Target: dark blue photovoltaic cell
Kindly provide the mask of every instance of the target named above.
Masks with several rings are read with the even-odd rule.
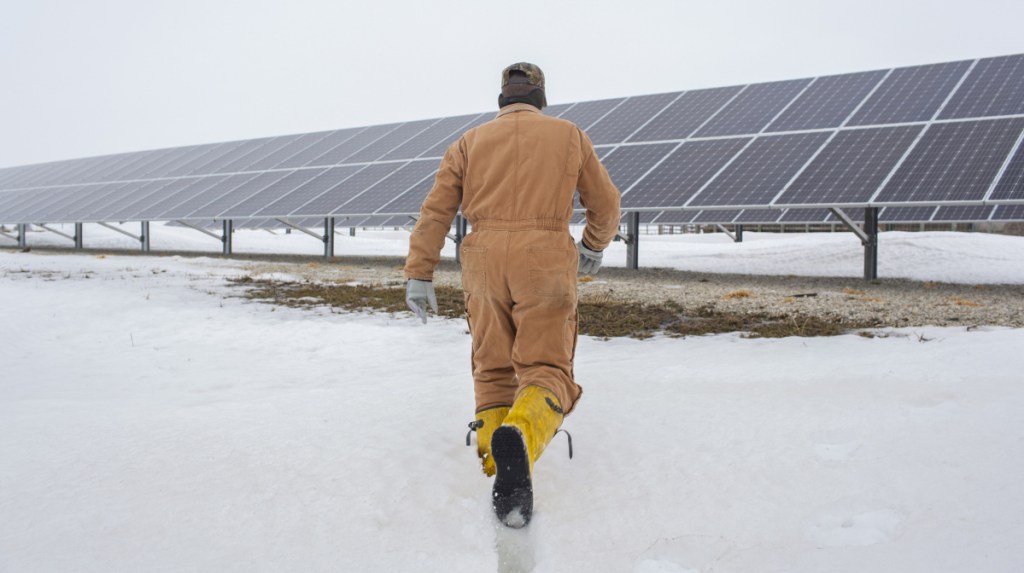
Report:
[[[86,186],[79,194],[79,198],[74,201],[53,206],[40,212],[37,216],[42,220],[54,222],[73,222],[81,220],[97,202],[116,194],[128,184],[122,183],[103,183]]]
[[[1024,127],[1024,118],[1017,118],[932,125],[875,200],[880,203],[900,202],[982,201]]]
[[[220,156],[194,168],[191,174],[195,175],[219,173],[221,168],[235,161],[252,153],[271,142],[273,138],[261,138],[244,142],[229,153]]]
[[[890,223],[902,223],[925,222],[930,221],[937,208],[933,206],[917,206],[915,207],[886,207],[882,209],[879,215],[879,222]]]
[[[139,194],[151,190],[153,182],[134,181],[126,183],[116,192],[108,195],[101,200],[93,201],[87,208],[75,213],[69,213],[68,217],[73,217],[78,222],[89,222],[109,220],[107,216],[117,205],[122,205],[134,200]]]
[[[639,129],[680,95],[679,93],[669,93],[634,97],[629,98],[586,130],[587,134],[595,145],[599,144],[624,142],[628,137]]]
[[[932,222],[937,222],[941,221],[946,222],[958,221],[969,222],[979,222],[988,221],[992,214],[995,208],[994,206],[940,206],[933,217]]]
[[[227,194],[259,176],[257,173],[230,175],[217,180],[213,185],[204,186],[204,192],[193,195],[187,200],[178,203],[170,207],[153,218],[159,220],[167,219],[172,220],[182,219],[198,209]],[[204,177],[200,181],[208,179],[210,177]],[[213,218],[212,215],[204,218]]]
[[[684,139],[688,137],[732,99],[743,88],[740,86],[698,90],[686,92],[637,133],[628,139],[630,141],[655,141]]]
[[[1017,55],[983,59],[978,62],[941,113],[940,118],[965,118],[1024,114],[1024,55]]]
[[[736,224],[767,224],[776,222],[782,216],[783,212],[778,210],[759,209],[755,210],[748,209],[742,211],[732,222]]]
[[[682,206],[750,140],[742,138],[724,140],[692,141],[684,143],[652,171],[635,185],[630,192],[623,196],[623,206],[634,208],[669,208]]]
[[[152,173],[161,169],[165,166],[191,154],[197,146],[184,147],[162,150],[163,152],[150,161],[128,170],[124,171],[119,178],[121,180],[132,180],[152,178]]]
[[[171,171],[189,162],[194,161],[215,149],[218,145],[215,144],[211,145],[197,145],[186,148],[187,152],[172,159],[153,166],[144,173],[139,174],[139,179],[160,178],[169,177]]]
[[[76,200],[87,186],[85,185],[80,185],[76,186],[64,187],[48,190],[37,199],[21,205],[18,209],[12,210],[11,216],[14,222],[41,222],[42,219],[37,218],[36,214],[53,205],[57,205],[69,203]]]
[[[861,129],[840,132],[811,162],[775,203],[777,205],[792,205],[822,203],[838,204],[865,203],[870,200],[922,129],[920,125],[881,128]]]
[[[829,137],[827,132],[792,134],[758,138],[737,157],[730,166],[687,205],[691,207],[710,206],[745,206],[768,205],[773,199],[807,162]]]
[[[350,200],[333,211],[332,214],[372,214],[387,203],[427,177],[432,176],[437,168],[436,162],[432,160],[412,161],[377,183],[358,196]]]
[[[962,61],[894,69],[847,125],[865,125],[925,121],[930,120],[966,72],[970,65],[970,61]]]
[[[763,129],[806,87],[810,80],[803,79],[750,85],[697,132],[693,137],[708,137],[759,133]]]
[[[618,147],[615,151],[602,160],[613,182],[621,192],[625,192],[645,173],[679,144],[673,143],[656,144]]]
[[[186,176],[198,171],[205,165],[210,164],[219,159],[229,154],[233,154],[236,150],[245,144],[244,140],[223,143],[209,153],[201,155],[194,160],[180,165],[169,171],[168,176]]]
[[[883,70],[817,78],[784,112],[771,123],[767,130],[771,132],[804,130],[837,127],[841,126],[857,107],[886,74]]]
[[[697,224],[728,224],[732,222],[734,218],[738,216],[741,212],[740,210],[702,210],[690,222]]]
[[[338,132],[324,131],[305,134],[289,139],[285,145],[258,159],[248,166],[246,170],[256,171],[273,169],[277,168],[290,159],[320,142],[332,134]],[[292,167],[299,167],[302,165],[292,165]],[[354,134],[356,130],[348,130]]]
[[[160,180],[148,182],[139,188],[135,197],[118,204],[112,204],[97,214],[97,219],[105,221],[128,221],[129,217],[137,212],[146,205],[155,203],[164,199],[190,185],[195,180],[189,179],[173,179],[171,180]]]
[[[1011,220],[1018,221],[1024,220],[1024,204],[1019,204],[1015,205],[1001,205],[997,207],[993,215],[992,220],[997,221]]]
[[[577,104],[562,114],[560,118],[570,121],[584,131],[588,131],[591,126],[606,114],[611,111],[625,100],[625,98],[616,98],[603,100],[583,102]]]
[[[1017,144],[1017,148],[1013,156],[999,180],[989,199],[994,201],[999,200],[1024,200],[1024,142]]]

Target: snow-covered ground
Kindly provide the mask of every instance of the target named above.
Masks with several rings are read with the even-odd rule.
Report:
[[[425,327],[409,316],[345,314],[273,307],[230,297],[223,278],[244,272],[244,263],[209,258],[61,255],[40,251],[0,253],[0,571],[257,571],[820,572],[1024,571],[1024,484],[1024,383],[1024,330],[914,327],[872,339],[855,336],[758,340],[731,334],[679,339],[580,341],[576,369],[586,397],[564,426],[574,435],[575,460],[560,435],[536,467],[536,515],[526,531],[497,527],[489,508],[489,483],[463,439],[473,412],[465,323],[433,319]],[[721,236],[643,237],[641,263],[706,271],[860,276],[861,247],[850,235],[751,235],[739,246]],[[1024,239],[954,232],[882,235],[880,274],[929,280],[1024,283]],[[320,245],[305,235],[239,232],[235,249],[316,254]],[[338,237],[338,254],[405,254],[403,232]],[[153,248],[218,248],[213,240],[187,229],[159,228]],[[94,241],[121,241],[96,229]],[[621,245],[606,257],[621,265]]]

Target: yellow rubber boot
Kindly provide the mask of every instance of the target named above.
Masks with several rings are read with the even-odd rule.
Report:
[[[486,409],[476,414],[476,419],[470,423],[470,433],[475,431],[477,435],[477,448],[483,472],[488,476],[495,476],[495,466],[491,452],[491,442],[493,433],[503,422],[510,410],[507,406]],[[469,433],[467,433],[467,446],[470,445]]]
[[[533,466],[555,434],[563,420],[563,411],[555,395],[548,390],[537,386],[527,386],[520,393],[503,423],[494,433],[491,440],[492,453],[496,468],[496,477],[493,489],[492,501],[497,517],[507,526],[517,528],[527,525],[532,515],[533,504],[532,487],[532,470]]]

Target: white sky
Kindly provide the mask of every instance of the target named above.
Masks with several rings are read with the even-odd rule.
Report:
[[[687,1],[679,0],[496,2],[478,0],[400,1],[252,0],[6,0],[0,8],[0,167],[143,149],[313,131],[477,112],[496,108],[500,69],[523,59],[541,65],[547,76],[549,104],[838,73],[1024,52],[1024,2],[1013,0],[917,2],[894,0]]]

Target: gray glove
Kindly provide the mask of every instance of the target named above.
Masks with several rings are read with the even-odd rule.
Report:
[[[415,279],[409,279],[407,283],[407,288],[406,301],[409,308],[426,324],[427,320],[426,307],[428,302],[436,315],[438,310],[435,292],[432,282]]]
[[[583,274],[596,274],[601,266],[603,252],[593,250],[587,246],[582,239],[577,244],[579,255],[578,273]]]

